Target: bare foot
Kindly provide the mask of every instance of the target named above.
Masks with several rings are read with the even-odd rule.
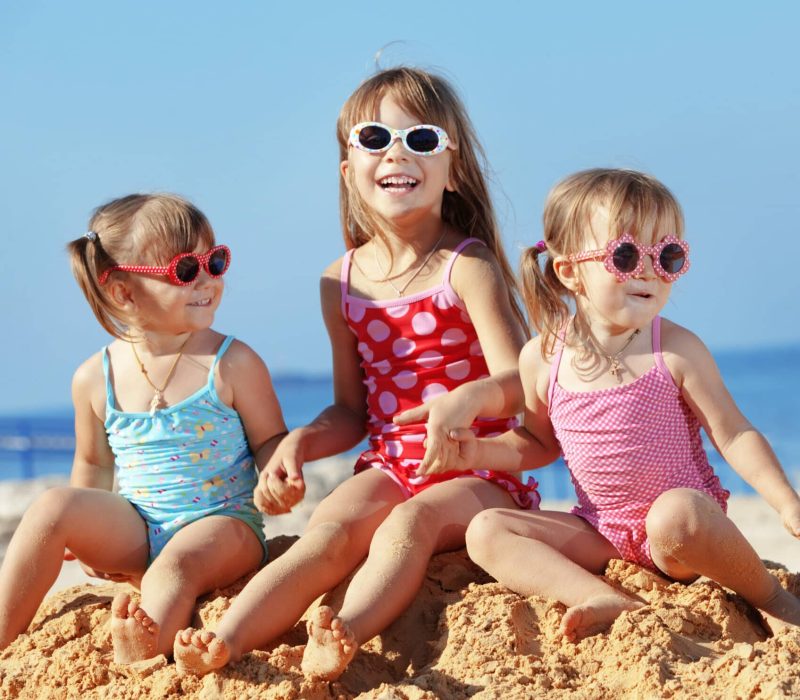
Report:
[[[227,643],[222,638],[216,637],[214,633],[206,630],[196,630],[192,627],[178,632],[175,638],[173,650],[178,675],[192,674],[201,676],[226,665],[231,657],[231,651]]]
[[[319,606],[312,614],[307,623],[309,639],[305,649],[301,665],[301,669],[306,676],[327,680],[335,680],[342,674],[355,654],[357,647],[353,633],[339,617],[335,616],[331,608],[327,606]]]
[[[111,632],[114,651],[114,662],[120,664],[129,664],[156,656],[159,631],[159,627],[136,602],[132,601],[128,593],[118,593],[113,600],[112,605]]]
[[[800,600],[781,586],[776,580],[775,591],[766,604],[758,607],[770,632],[775,635],[787,630],[796,629],[800,624]]]
[[[576,641],[606,629],[623,611],[639,609],[644,604],[621,595],[608,594],[594,597],[582,604],[568,608],[562,619],[559,632],[572,641]]]

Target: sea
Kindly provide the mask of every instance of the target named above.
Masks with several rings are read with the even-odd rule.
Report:
[[[800,345],[784,347],[718,352],[715,356],[725,383],[741,411],[770,443],[795,489],[800,489]],[[53,474],[68,475],[71,467],[74,438],[72,411],[67,408],[55,408],[48,411],[15,415],[0,415],[0,479],[31,479]],[[295,374],[272,377],[289,428],[300,426],[314,418],[332,400],[332,380],[326,376],[308,376]],[[569,500],[575,496],[565,464],[559,461],[530,473],[539,483],[542,497],[546,499]],[[725,488],[736,494],[751,494],[753,490],[720,456],[704,435],[709,459]]]

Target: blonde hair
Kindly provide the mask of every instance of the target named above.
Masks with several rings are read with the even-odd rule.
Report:
[[[679,204],[668,188],[651,176],[634,170],[598,168],[582,171],[569,176],[557,184],[547,196],[543,217],[545,251],[536,246],[525,249],[521,262],[524,300],[533,326],[542,336],[541,346],[543,358],[553,354],[556,340],[571,316],[570,306],[575,300],[575,294],[562,284],[554,270],[554,258],[576,254],[585,248],[592,217],[597,208],[603,206],[608,209],[609,237],[616,238],[627,232],[638,240],[650,242],[659,231],[667,230],[678,238],[683,236],[683,215]],[[538,257],[546,254],[543,265]]]
[[[195,250],[200,243],[210,248],[215,244],[214,232],[204,214],[187,200],[173,194],[134,194],[113,200],[97,208],[89,221],[89,233],[70,242],[67,246],[73,273],[95,315],[102,327],[115,337],[125,338],[127,326],[118,309],[98,280],[105,270],[119,264],[142,264],[149,261],[154,265],[166,265],[177,254]]]
[[[443,191],[442,219],[454,229],[468,236],[482,240],[492,252],[500,265],[509,293],[509,299],[515,314],[522,326],[526,326],[519,299],[519,291],[512,269],[504,252],[487,183],[487,162],[473,126],[460,99],[451,85],[443,77],[412,67],[399,67],[380,71],[360,84],[342,107],[337,123],[337,134],[341,162],[348,159],[350,129],[357,123],[374,119],[382,99],[389,95],[407,112],[424,122],[442,127],[456,147],[452,152],[450,178],[456,191]],[[343,178],[340,182],[340,213],[345,245],[349,249],[361,246],[375,236],[383,237],[386,226],[384,221],[366,205],[355,187],[348,187]]]

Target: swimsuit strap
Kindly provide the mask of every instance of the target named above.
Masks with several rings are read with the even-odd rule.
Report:
[[[225,337],[215,356],[209,371],[207,385],[207,389],[218,403],[222,403],[216,392],[214,378],[215,370],[221,358],[227,350],[236,337],[230,335]]]
[[[552,404],[553,394],[557,381],[557,377],[565,345],[563,337],[558,336],[556,340],[555,353],[551,363],[548,390],[548,412]],[[563,331],[565,336],[566,326],[565,324]]]
[[[661,316],[656,316],[652,322],[652,345],[655,364],[661,374],[674,384],[674,380],[663,359],[661,345]]]
[[[452,289],[450,285],[450,277],[452,268],[457,258],[464,248],[476,242],[485,246],[486,244],[480,238],[471,237],[464,240],[456,246],[449,259],[445,268],[443,276],[443,284],[445,288]]]
[[[347,317],[346,308],[346,298],[348,293],[349,281],[349,272],[352,256],[355,251],[355,247],[346,252],[342,260],[342,264],[340,274],[341,302],[341,307],[342,313],[345,318]]]
[[[110,364],[108,352],[108,346],[104,346],[102,350],[102,365],[106,389],[106,402],[107,414],[109,407],[113,409],[115,402],[112,383],[110,377]]]

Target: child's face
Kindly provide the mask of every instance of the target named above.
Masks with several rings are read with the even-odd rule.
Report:
[[[433,156],[416,155],[408,151],[398,138],[388,150],[380,153],[369,153],[350,146],[347,159],[341,163],[341,172],[349,188],[355,186],[366,204],[374,211],[386,219],[399,225],[413,224],[427,217],[441,218],[441,207],[445,189],[453,189],[449,183],[451,156],[449,148]],[[417,117],[406,112],[390,94],[381,100],[374,120],[396,129],[404,129],[424,122]]]
[[[221,300],[224,289],[223,277],[211,277],[205,269],[201,268],[195,280],[188,285],[180,286],[170,283],[166,277],[146,275],[128,275],[128,286],[130,290],[133,307],[130,317],[132,324],[143,330],[176,334],[204,329],[210,327]],[[206,252],[206,244],[200,244],[193,252],[201,254]]]
[[[665,306],[673,285],[655,273],[651,257],[646,254],[642,271],[621,282],[605,268],[602,260],[590,260],[574,264],[578,291],[576,295],[578,306],[592,323],[599,323],[611,329],[645,328]],[[603,250],[611,238],[609,223],[608,209],[604,206],[596,208],[591,220],[591,230],[587,231],[584,250]],[[656,231],[652,243],[659,241],[674,231]]]

